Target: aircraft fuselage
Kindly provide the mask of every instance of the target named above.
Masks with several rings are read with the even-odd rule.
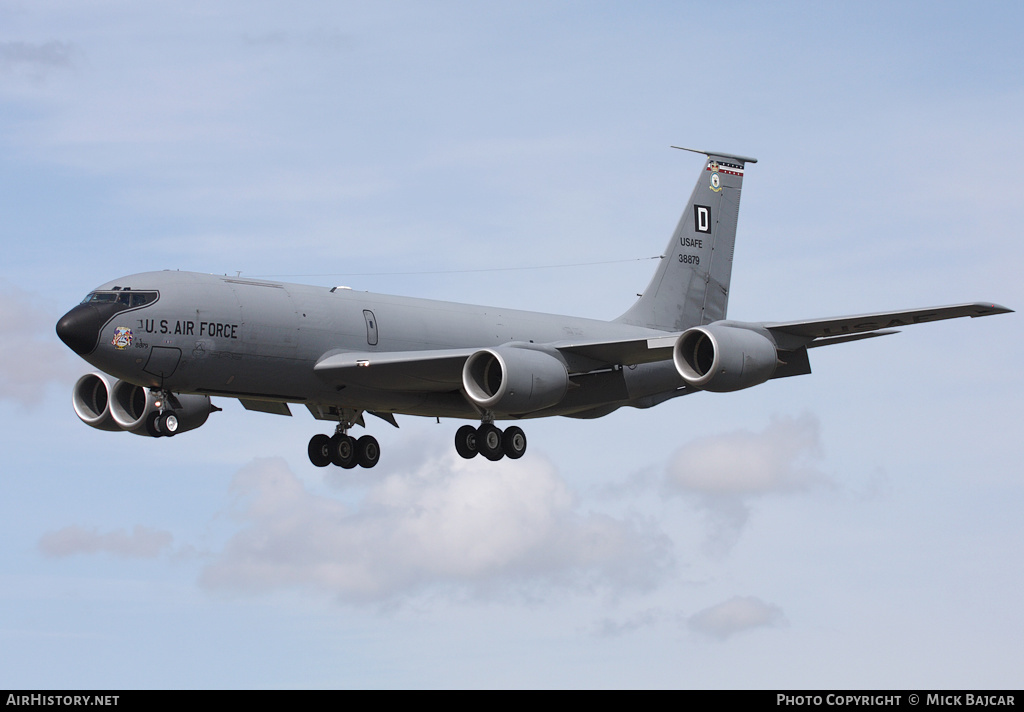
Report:
[[[142,386],[176,392],[432,416],[479,418],[479,411],[459,394],[390,390],[329,383],[316,375],[314,365],[326,355],[348,352],[373,353],[495,347],[509,343],[546,344],[571,341],[618,340],[665,336],[665,332],[611,322],[540,313],[245,278],[173,271],[129,275],[100,286],[94,293],[157,294],[155,299],[139,306],[125,305],[98,326],[94,349],[80,355],[93,366],[117,378]],[[546,409],[530,416],[566,414],[605,405],[620,405],[682,386],[682,380],[669,362],[587,374],[555,409]],[[97,328],[82,317],[83,326],[64,326],[65,330]],[[75,309],[89,309],[88,302]]]

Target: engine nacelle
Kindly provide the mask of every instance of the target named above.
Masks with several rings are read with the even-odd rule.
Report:
[[[89,373],[81,377],[73,387],[72,401],[75,412],[80,419],[89,426],[102,430],[113,431],[121,430],[120,426],[114,421],[111,414],[109,394],[115,382],[111,377],[101,373]]]
[[[501,347],[479,351],[471,355],[464,364],[462,378],[464,390],[468,398],[480,408],[503,414],[521,414],[533,412],[559,403],[566,394],[569,384],[568,372],[565,363],[556,356],[544,351],[519,347]]]
[[[156,436],[151,430],[150,415],[159,412],[158,397],[146,388],[123,381],[115,380],[103,373],[92,373],[82,376],[73,387],[73,407],[79,418],[91,427],[111,431],[125,430],[142,436]],[[204,424],[210,413],[215,410],[208,396],[192,395],[175,395],[169,404],[178,419],[179,426],[176,433],[196,428]]]
[[[142,436],[157,436],[151,430],[150,415],[159,411],[159,397],[147,388],[119,380],[111,390],[110,409],[114,422],[122,429]],[[172,408],[179,421],[178,433],[197,428],[204,424],[213,408],[208,396],[192,395],[173,395],[171,402],[166,405]]]
[[[762,333],[750,329],[717,323],[691,328],[680,335],[673,349],[673,359],[677,370],[685,382],[691,387],[714,392],[726,392],[739,390],[761,384],[771,378],[778,363],[777,349],[773,341]]]

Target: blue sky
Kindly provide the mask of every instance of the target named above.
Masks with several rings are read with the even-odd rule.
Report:
[[[163,268],[282,277],[293,281],[608,318],[623,312],[644,285],[673,228],[702,164],[670,143],[757,156],[745,179],[729,317],[777,321],[985,299],[1020,309],[1021,223],[1022,11],[1017,4],[623,3],[297,3],[146,4],[114,2],[0,2],[0,440],[7,458],[0,484],[0,685],[7,687],[1020,687],[1024,591],[1021,453],[1024,345],[1017,314],[913,327],[896,336],[813,351],[812,374],[729,395],[698,394],[645,411],[626,409],[596,421],[557,419],[529,423],[530,452],[519,462],[459,461],[450,442],[459,423],[400,417],[400,429],[374,425],[384,456],[373,472],[318,471],[304,455],[317,421],[246,412],[232,400],[201,429],[167,441],[94,431],[73,416],[70,387],[89,368],[55,338],[55,320],[97,285],[126,274]],[[513,271],[479,270],[615,261],[604,265]]]

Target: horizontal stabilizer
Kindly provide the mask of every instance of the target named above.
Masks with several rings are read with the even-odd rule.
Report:
[[[690,152],[723,158],[729,159],[745,163],[758,163],[756,158],[747,157],[721,152],[696,149],[678,146],[670,146],[673,148]]]

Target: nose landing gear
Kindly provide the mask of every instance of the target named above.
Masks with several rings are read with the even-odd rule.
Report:
[[[163,413],[159,412],[154,412],[149,415],[146,422],[146,429],[148,434],[153,437],[172,436],[176,434],[180,427],[180,423],[176,414],[172,411],[164,411]]]
[[[157,408],[146,418],[146,432],[153,437],[173,436],[180,430],[180,422],[177,414],[173,408],[181,406],[167,389],[152,389],[151,393],[153,393],[156,399],[153,405]]]

